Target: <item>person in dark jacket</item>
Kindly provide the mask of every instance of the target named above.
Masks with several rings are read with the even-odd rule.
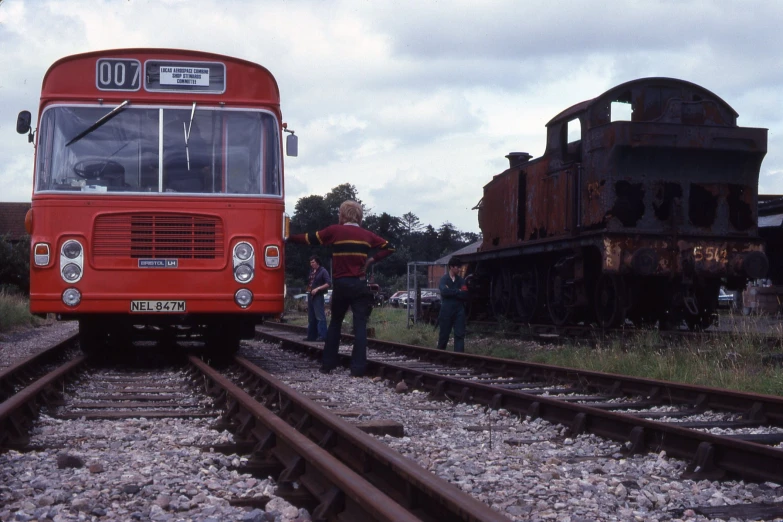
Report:
[[[372,308],[373,295],[366,281],[366,273],[372,264],[392,254],[395,250],[386,240],[360,226],[363,215],[361,204],[348,200],[341,204],[339,211],[339,224],[329,226],[316,232],[311,232],[290,236],[288,242],[313,245],[329,245],[333,247],[332,269],[333,281],[333,292],[331,300],[331,318],[327,333],[320,373],[328,373],[338,366],[338,354],[342,323],[349,307],[353,311],[354,341],[351,364],[351,376],[363,376],[366,369],[366,323]],[[368,254],[375,249],[379,249],[372,257]]]
[[[314,255],[309,258],[311,270],[310,270],[307,289],[308,293],[308,331],[305,341],[326,341],[327,327],[324,303],[324,297],[331,284],[331,278],[327,270],[322,266],[320,258]]]
[[[441,296],[441,307],[438,320],[439,324],[439,336],[437,348],[445,351],[452,328],[454,332],[454,352],[464,352],[464,341],[466,326],[465,304],[469,297],[465,281],[459,274],[460,264],[455,258],[451,258],[448,264],[447,273],[442,276],[439,283],[439,288]]]

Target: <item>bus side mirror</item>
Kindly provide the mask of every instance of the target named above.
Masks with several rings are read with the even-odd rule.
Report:
[[[19,113],[17,120],[16,127],[17,133],[22,134],[28,133],[31,128],[31,112],[24,110]]]
[[[298,156],[298,138],[299,137],[292,133],[286,137],[286,155],[295,157]],[[286,132],[291,132],[290,130]]]

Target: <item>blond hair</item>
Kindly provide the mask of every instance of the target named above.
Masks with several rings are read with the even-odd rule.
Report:
[[[349,200],[345,200],[339,208],[339,212],[344,222],[351,223],[361,224],[363,213],[361,205],[355,201]]]

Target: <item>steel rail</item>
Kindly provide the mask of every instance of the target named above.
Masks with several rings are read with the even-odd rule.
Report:
[[[51,361],[62,355],[66,349],[72,346],[77,338],[77,334],[73,334],[62,341],[38,353],[19,360],[12,365],[0,370],[0,400],[5,400],[13,395],[15,388],[22,386],[31,379],[32,370],[36,367]]]
[[[203,376],[206,391],[212,395],[222,395],[228,409],[227,415],[241,419],[240,434],[251,436],[257,440],[256,451],[263,454],[268,471],[276,476],[279,496],[291,498],[297,496],[306,503],[315,499],[315,508],[310,512],[314,521],[338,520],[345,521],[376,521],[391,522],[420,520],[358,474],[255,400],[249,394],[195,356],[190,356],[189,361]],[[308,498],[302,499],[302,493],[297,491],[295,482],[306,490]]]
[[[539,417],[551,422],[568,426],[573,435],[588,432],[622,442],[628,453],[665,450],[669,455],[690,461],[684,476],[697,479],[719,479],[734,475],[746,480],[779,482],[783,476],[783,451],[756,443],[724,437],[575,403],[476,382],[375,360],[368,360],[368,372],[397,381],[403,380],[411,387],[429,390],[435,397],[447,397],[453,400],[480,403],[492,408],[503,408],[522,416]],[[654,388],[658,397],[701,397],[701,404],[735,406],[731,399],[740,397],[762,403],[753,410],[763,414],[768,403],[779,409],[781,398],[763,396],[635,378],[577,370],[510,360],[463,354],[373,340],[374,347],[443,364],[455,364],[527,379],[535,378],[554,383],[563,376],[582,385],[592,380],[617,392],[621,391],[634,394],[645,394]],[[303,351],[315,357],[323,349],[258,330],[259,335],[281,343],[286,348]],[[348,365],[349,355],[341,355],[343,364]],[[772,416],[777,419],[779,410],[775,409]]]
[[[739,413],[774,426],[783,426],[783,397],[763,394],[758,394],[644,378],[548,365],[517,360],[446,351],[368,338],[368,346],[374,349],[410,356],[438,364],[458,365],[494,373],[500,376],[554,383],[576,385],[583,389],[601,392],[611,396],[635,395],[647,397],[662,404],[696,405],[701,409],[711,409]],[[268,323],[264,326],[298,332],[298,327]],[[298,350],[320,355],[320,349],[309,345],[302,345]],[[370,373],[378,373],[378,361],[367,360]],[[343,334],[344,339],[347,343],[353,341],[353,336]],[[264,332],[258,329],[259,336]],[[347,364],[348,358],[342,361]]]
[[[436,476],[350,423],[346,422],[246,359],[238,356],[236,361],[245,371],[253,386],[263,395],[280,402],[280,415],[290,424],[305,432],[308,437],[324,445],[331,454],[347,459],[346,463],[366,479],[409,508],[414,513],[423,514],[426,519],[442,521],[470,521],[474,522],[507,521],[507,518],[448,482]]]
[[[72,373],[81,368],[88,359],[84,356],[78,356],[69,361],[30,384],[0,404],[0,447],[15,447],[27,444],[29,428],[39,409],[39,402],[50,403],[61,400],[61,395],[56,385],[68,378]]]

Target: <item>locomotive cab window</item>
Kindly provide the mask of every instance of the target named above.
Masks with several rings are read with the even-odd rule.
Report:
[[[206,107],[124,107],[111,117],[105,118],[113,107],[99,106],[56,106],[45,109],[40,127],[36,191],[57,191],[103,193],[130,192],[154,193],[255,195],[281,196],[280,146],[276,118],[269,112],[257,110],[231,110]]]
[[[610,111],[611,109],[611,122],[618,121],[632,121],[632,106],[630,102],[616,100],[611,102]]]
[[[567,123],[567,142],[565,152],[566,150],[566,159],[572,161],[579,161],[581,158],[581,153],[580,146],[581,148],[582,128],[581,121],[579,118],[575,118]]]

